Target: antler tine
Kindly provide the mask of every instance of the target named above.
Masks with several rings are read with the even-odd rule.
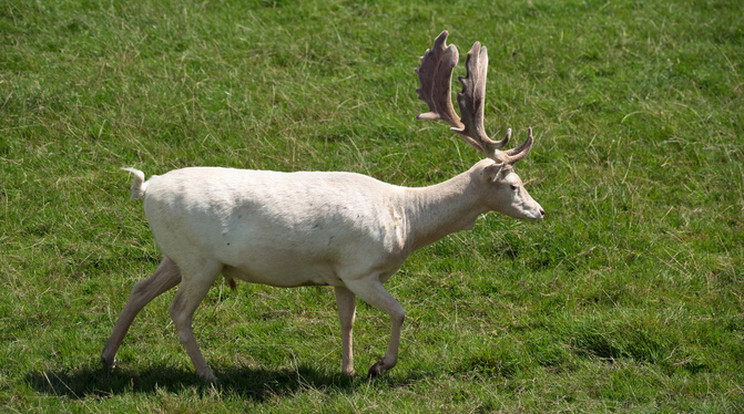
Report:
[[[428,49],[421,59],[421,65],[416,69],[421,87],[416,90],[418,97],[428,105],[430,112],[417,115],[416,120],[444,120],[454,128],[461,129],[463,125],[453,107],[451,99],[451,74],[459,59],[458,49],[453,45],[446,46],[447,33],[446,29],[436,38],[432,49]]]
[[[500,141],[493,141],[486,134],[483,123],[484,115],[484,105],[487,73],[488,61],[487,48],[476,41],[468,53],[466,60],[466,77],[458,77],[463,89],[456,95],[461,114],[461,121],[464,126],[461,130],[452,129],[465,138],[467,142],[490,158],[499,160],[498,150],[507,144],[511,136],[511,129],[507,130],[505,137]]]
[[[513,164],[525,157],[529,152],[532,146],[533,142],[532,128],[528,126],[528,132],[527,137],[523,143],[518,147],[505,151],[501,152],[501,158],[509,164]]]

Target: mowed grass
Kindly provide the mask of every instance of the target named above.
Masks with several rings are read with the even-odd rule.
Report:
[[[656,2],[565,1],[439,2],[254,1],[30,2],[0,2],[0,409],[10,412],[250,412],[744,412],[744,143],[744,30],[741,1]],[[472,231],[454,234],[412,255],[386,286],[407,310],[398,366],[377,380],[340,375],[341,340],[331,288],[278,289],[241,283],[234,293],[218,282],[195,314],[195,335],[220,382],[213,386],[199,381],[166,312],[174,291],[157,298],[139,315],[118,353],[119,366],[110,374],[101,369],[98,356],[134,283],[152,273],[160,259],[139,202],[129,202],[129,177],[118,168],[131,165],[151,175],[186,166],[209,165],[282,170],[344,170],[364,173],[398,185],[421,186],[443,181],[469,168],[480,157],[444,125],[418,123],[412,119],[427,107],[415,98],[417,60],[443,28],[460,48],[461,58],[476,39],[489,47],[486,126],[494,137],[513,127],[517,143],[532,125],[537,143],[516,169],[548,214],[545,221],[527,224],[494,214],[482,217]],[[362,373],[383,354],[389,335],[389,317],[359,302],[355,334],[356,370]]]

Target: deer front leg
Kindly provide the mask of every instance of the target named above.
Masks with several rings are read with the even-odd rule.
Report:
[[[355,317],[356,299],[354,293],[343,287],[336,287],[335,290],[338,311],[342,335],[342,373],[352,377],[355,373],[353,359],[353,328]]]
[[[106,343],[102,352],[101,359],[105,369],[110,370],[114,368],[115,356],[129,328],[139,311],[146,305],[156,297],[177,285],[181,279],[181,275],[179,270],[175,263],[169,258],[165,257],[160,264],[158,268],[151,277],[135,284],[124,308],[120,314],[110,337]]]
[[[383,358],[371,366],[368,372],[368,378],[374,377],[394,367],[397,363],[401,329],[405,316],[404,310],[398,301],[391,296],[384,288],[377,275],[362,279],[350,281],[345,281],[348,289],[370,305],[387,313],[391,318],[391,335],[386,352]]]

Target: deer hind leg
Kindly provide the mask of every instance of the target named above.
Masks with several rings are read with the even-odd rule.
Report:
[[[377,275],[373,275],[363,279],[354,280],[345,282],[348,289],[370,305],[387,313],[391,318],[391,335],[387,350],[383,358],[371,366],[368,372],[368,378],[376,376],[394,367],[397,363],[401,329],[405,316],[404,310],[398,301],[391,296],[384,288]]]
[[[115,361],[115,356],[126,334],[134,319],[140,310],[156,297],[178,285],[181,280],[181,275],[179,270],[175,263],[168,257],[164,257],[158,268],[150,278],[141,281],[135,284],[127,301],[125,306],[116,322],[111,335],[104,347],[102,352],[101,359],[105,369],[109,370],[113,369]]]
[[[193,333],[192,323],[194,312],[205,296],[222,269],[222,265],[217,262],[207,261],[198,266],[182,266],[183,270],[182,282],[169,308],[169,313],[177,330],[179,338],[192,362],[198,375],[207,381],[214,382],[216,378],[208,366],[198,346]]]

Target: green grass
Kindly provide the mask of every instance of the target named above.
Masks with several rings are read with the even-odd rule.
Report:
[[[202,2],[157,0],[129,2],[0,1],[0,410],[11,412],[248,412],[744,412],[744,97],[744,6],[738,1],[564,1],[437,2],[257,1]],[[160,256],[146,225],[141,204],[128,201],[129,178],[118,168],[132,165],[151,175],[186,166],[212,165],[281,170],[349,170],[368,174],[398,185],[429,185],[470,168],[479,156],[442,125],[417,123],[412,118],[427,108],[415,95],[418,58],[444,28],[463,54],[478,39],[490,48],[486,124],[494,136],[512,126],[520,142],[529,125],[535,130],[536,146],[516,168],[548,215],[542,223],[526,223],[491,214],[479,220],[473,231],[457,233],[414,254],[387,286],[406,310],[399,365],[378,380],[340,375],[340,337],[332,290],[324,288],[277,289],[241,284],[237,293],[217,284],[196,313],[194,331],[220,382],[215,387],[199,382],[166,314],[172,291],[155,300],[138,316],[118,355],[121,364],[111,375],[102,370],[97,359],[133,284],[155,270]],[[355,332],[356,371],[362,372],[383,353],[390,329],[385,314],[360,303]]]

